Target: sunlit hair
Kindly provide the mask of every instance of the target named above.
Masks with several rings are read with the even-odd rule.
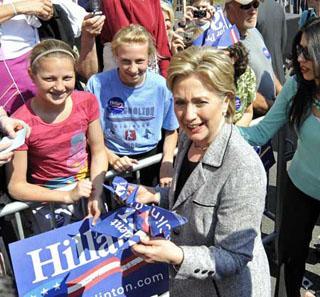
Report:
[[[216,1],[212,0],[192,0],[190,1],[191,5],[199,4],[197,3],[201,2],[205,2],[209,4],[210,5],[214,5],[214,2]]]
[[[161,1],[160,3],[162,11],[167,13],[169,17],[171,24],[172,24],[170,32],[171,31],[173,31],[174,22],[175,22],[173,9],[171,5],[166,2],[162,0]],[[172,35],[172,32],[171,33]]]
[[[154,44],[153,39],[151,35],[143,26],[134,24],[132,24],[119,30],[115,35],[112,41],[111,46],[113,55],[115,58],[117,54],[117,50],[121,45],[125,44],[136,43],[143,44],[147,43],[148,45],[148,56],[155,56],[156,50]]]
[[[57,58],[64,57],[69,58],[75,66],[77,59],[77,55],[71,48],[68,44],[60,40],[54,39],[46,39],[41,42],[34,47],[31,52],[30,59],[30,65],[32,73],[36,74],[38,70],[39,65],[39,61],[44,58],[51,57],[59,57]]]
[[[235,95],[234,72],[234,66],[229,56],[222,50],[215,49],[211,47],[197,47],[193,46],[177,54],[172,58],[168,69],[167,82],[168,88],[172,91],[177,80],[181,78],[186,78],[193,74],[198,75],[209,90],[212,90],[219,94],[223,101],[227,96],[229,99],[229,103],[226,117],[228,122],[232,122],[232,119],[235,112]]]

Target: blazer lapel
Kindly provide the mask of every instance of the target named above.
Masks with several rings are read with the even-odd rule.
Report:
[[[176,201],[174,203],[174,193],[176,188],[177,180],[181,170],[184,170],[181,167],[184,157],[188,150],[190,146],[190,140],[186,138],[184,139],[178,154],[176,162],[176,167],[172,190],[170,192],[169,207],[174,210],[197,191],[202,185],[206,183],[205,171],[205,167],[207,166],[219,168],[222,165],[225,154],[231,135],[232,129],[232,125],[228,124],[224,124],[216,138],[209,147],[206,152],[202,159],[193,171],[187,180],[180,193]]]
[[[206,181],[203,171],[201,162],[199,162],[199,163],[193,171],[192,173],[187,180],[187,181],[183,187],[177,199],[173,205],[172,207],[173,211],[176,208],[191,196],[203,185]]]

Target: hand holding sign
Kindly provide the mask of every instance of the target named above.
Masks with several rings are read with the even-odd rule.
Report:
[[[182,249],[170,241],[162,238],[150,239],[149,237],[145,237],[141,239],[141,244],[134,245],[131,249],[136,256],[143,258],[145,262],[152,263],[159,262],[171,264],[176,265],[180,265],[183,260],[184,255]]]
[[[8,162],[12,159],[13,155],[12,151],[24,144],[26,135],[27,135],[28,130],[27,126],[22,126],[21,122],[13,119],[7,118],[10,121],[1,121],[1,128],[11,136],[9,137],[6,136],[1,139],[0,144],[0,166]],[[14,129],[14,123],[19,126],[19,128],[23,127],[15,133]]]
[[[107,218],[98,224],[93,228],[95,232],[109,235],[118,238],[126,239],[126,247],[131,246],[141,241],[141,238],[147,234],[153,237],[162,237],[166,239],[170,238],[170,230],[186,223],[186,219],[176,214],[157,206],[151,206],[136,202],[136,196],[140,187],[134,185],[131,190],[128,182],[124,179],[116,176],[112,183],[112,186],[104,186],[113,193],[116,194],[119,200],[127,206],[125,206],[120,208]]]

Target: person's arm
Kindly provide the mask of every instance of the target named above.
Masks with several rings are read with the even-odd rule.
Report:
[[[8,20],[9,20],[14,17],[17,13],[16,14],[17,9],[16,7],[10,4],[4,4],[0,6],[0,24]]]
[[[51,0],[25,0],[21,1],[12,1],[12,3],[0,5],[0,24],[10,19],[16,15],[24,14],[29,15],[34,15],[44,20],[47,20],[51,18],[53,13]]]
[[[240,162],[235,166],[219,194],[219,202],[215,215],[217,219],[214,230],[214,245],[209,247],[203,245],[199,246],[179,246],[183,251],[184,259],[179,267],[175,278],[180,279],[194,278],[203,279],[213,277],[218,279],[222,279],[236,274],[243,270],[253,257],[253,252],[256,238],[260,233],[260,226],[264,208],[266,191],[266,175],[264,169],[255,156],[248,154],[248,159],[244,160],[246,162]],[[212,275],[199,273],[195,273],[194,267],[198,268],[202,271],[213,271]]]
[[[252,120],[253,116],[253,103],[251,103],[246,109],[243,114],[243,115],[240,120],[236,122],[236,124],[237,126],[248,127],[250,124]]]
[[[30,133],[30,129],[28,125],[22,121],[17,119],[15,119],[8,117],[6,111],[2,108],[4,107],[0,107],[0,131],[5,135],[11,138],[12,139],[16,136],[16,132],[15,131],[24,128],[22,127],[26,127],[27,131],[27,137]],[[10,162],[13,156],[13,152],[3,153],[1,152],[4,150],[8,148],[11,144],[11,142],[6,142],[8,143],[4,143],[0,144],[0,166],[4,165],[6,163]]]
[[[4,133],[6,135],[13,139],[16,135],[16,131],[21,129],[25,127],[27,130],[27,138],[30,134],[31,130],[29,126],[24,122],[21,120],[13,118],[8,117],[6,114],[6,113],[2,107],[0,109],[0,131]]]
[[[104,146],[103,135],[99,119],[97,119],[89,124],[88,131],[88,143],[90,150],[91,161],[90,166],[90,178],[93,186],[93,190],[90,196],[88,203],[88,214],[94,216],[94,220],[98,219],[100,215],[100,211],[101,199],[103,191],[102,185],[104,184],[105,174],[108,168],[108,162],[107,157]]]
[[[257,116],[261,116],[266,114],[273,104],[274,103],[273,101],[268,99],[261,94],[261,93],[258,92],[257,91],[255,100],[253,102],[253,107],[254,111]]]
[[[264,208],[266,189],[266,176],[263,168],[257,159],[255,155],[251,154],[247,162],[237,162],[240,167],[235,167],[226,182],[221,189],[219,193],[219,203],[215,207],[217,213],[212,213],[217,219],[214,230],[213,238],[209,240],[215,244],[211,246],[200,245],[188,246],[184,245],[178,246],[169,241],[159,239],[151,241],[147,239],[143,240],[141,244],[137,245],[132,248],[135,253],[142,257],[148,262],[164,262],[175,265],[176,272],[175,279],[200,279],[215,278],[222,279],[236,274],[243,270],[253,257],[253,252],[256,238],[260,233],[260,226]],[[195,266],[202,271],[212,271],[212,274],[204,273],[196,273]]]
[[[138,160],[131,158],[127,156],[119,156],[106,147],[105,148],[108,158],[109,163],[113,169],[119,172],[122,172],[131,171],[134,164],[138,164]]]
[[[237,127],[243,137],[252,145],[261,145],[265,144],[268,140],[272,138],[279,129],[287,122],[288,118],[288,107],[292,98],[295,94],[297,90],[297,83],[294,77],[287,80],[283,87],[281,92],[277,97],[274,104],[266,115],[263,120],[256,125],[249,127]]]
[[[8,188],[9,194],[14,198],[18,200],[25,201],[52,202],[56,202],[69,204],[78,201],[82,197],[89,197],[91,192],[92,185],[90,181],[86,180],[81,181],[77,184],[76,188],[70,191],[65,191],[51,190],[41,186],[32,184],[28,182],[26,178],[27,174],[27,151],[15,151],[14,156],[11,162],[7,165]]]
[[[280,82],[276,76],[274,74],[274,79],[276,94],[277,95],[281,92],[282,88],[282,86]]]
[[[84,19],[82,27],[81,41],[80,54],[79,60],[77,66],[77,72],[82,75],[85,79],[89,79],[92,75],[98,72],[98,60],[95,41],[96,36],[100,34],[105,20],[105,16],[93,16],[89,13]]]
[[[160,186],[170,186],[171,184],[172,179],[173,175],[173,168],[174,152],[177,145],[178,135],[177,131],[176,130],[172,131],[167,131],[166,129],[164,137],[163,152],[163,157],[161,163],[160,172],[159,177],[160,175]]]
[[[167,71],[171,57],[171,55],[168,38],[167,33],[165,28],[165,24],[162,12],[160,5],[160,1],[157,1],[159,2],[155,4],[155,18],[154,22],[157,22],[155,36],[155,45],[157,49],[157,51],[160,56],[159,65],[160,71],[162,76],[166,77],[167,75]]]

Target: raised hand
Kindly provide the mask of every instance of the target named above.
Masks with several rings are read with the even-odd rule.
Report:
[[[66,203],[71,203],[69,204],[76,202],[80,199],[84,197],[85,198],[89,198],[91,194],[92,190],[92,182],[88,179],[83,179],[85,180],[80,180],[77,184],[77,185],[73,190],[69,191]]]
[[[13,2],[14,5],[18,14],[34,15],[44,20],[47,20],[51,18],[53,14],[53,8],[51,0],[23,0],[25,1],[21,1]]]

